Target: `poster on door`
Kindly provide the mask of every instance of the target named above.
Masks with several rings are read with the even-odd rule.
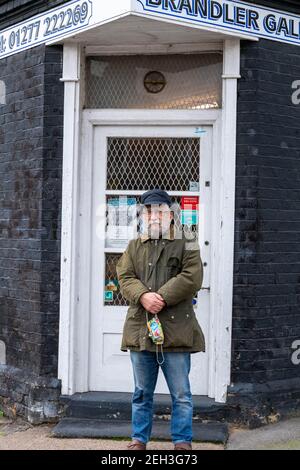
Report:
[[[189,226],[194,225],[198,225],[199,213],[199,197],[195,196],[185,196],[181,198],[181,221],[182,225],[187,225]]]
[[[136,237],[137,227],[137,201],[135,197],[120,196],[118,197],[112,197],[107,200],[107,219],[106,242],[106,248],[112,248],[121,249],[125,250],[129,241]]]

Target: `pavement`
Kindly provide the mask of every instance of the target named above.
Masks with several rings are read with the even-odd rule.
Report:
[[[277,423],[253,430],[231,429],[230,438],[227,444],[227,450],[300,450],[300,417],[284,421],[280,421]]]
[[[51,436],[52,425],[33,426],[19,419],[12,421],[4,417],[0,417],[0,450],[126,450],[127,440],[80,439],[59,439]],[[247,430],[239,428],[231,428],[230,438],[226,446],[226,450],[300,450],[300,418],[295,418],[253,430]],[[172,450],[173,446],[171,442],[159,442],[151,441],[148,446],[148,450]],[[212,444],[194,443],[193,450],[224,450],[224,446]]]
[[[28,423],[21,420],[11,421],[5,418],[0,418],[0,451],[3,450],[125,450],[129,440],[79,439],[67,439],[55,438],[51,436],[51,432],[54,426],[50,425],[32,426]],[[147,447],[150,450],[172,450],[174,445],[170,442],[159,442],[151,441]],[[195,443],[193,447],[196,450],[223,450],[223,445]]]

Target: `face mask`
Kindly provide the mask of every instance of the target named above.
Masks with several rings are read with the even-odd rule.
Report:
[[[147,324],[149,332],[149,336],[155,345],[162,345],[164,341],[164,336],[162,326],[156,314],[155,317],[148,321]]]

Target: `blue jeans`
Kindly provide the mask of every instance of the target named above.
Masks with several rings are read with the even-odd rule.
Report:
[[[172,401],[171,432],[173,443],[188,442],[192,442],[192,426],[193,408],[192,395],[190,389],[189,375],[190,369],[191,357],[190,353],[173,352],[165,353],[164,354],[165,361],[161,366],[165,378],[171,395]],[[130,351],[134,377],[135,389],[132,399],[132,439],[137,439],[146,444],[150,439],[152,429],[153,409],[153,402],[154,392],[157,381],[160,366],[157,362],[156,353],[147,351],[136,352]]]

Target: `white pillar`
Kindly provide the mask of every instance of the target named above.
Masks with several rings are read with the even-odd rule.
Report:
[[[232,307],[233,291],[234,249],[235,203],[236,168],[236,145],[237,123],[237,81],[240,77],[240,39],[231,39],[224,42],[223,90],[222,129],[221,162],[220,214],[219,264],[220,262],[218,285],[217,311],[218,315],[216,338],[215,377],[215,398],[217,402],[226,402],[227,396],[227,389],[230,384],[231,366],[232,331]]]
[[[58,378],[62,380],[62,394],[69,395],[75,391],[74,375],[75,371],[74,345],[76,332],[75,312],[76,308],[75,301],[76,297],[75,292],[76,280],[75,263],[71,262],[75,259],[76,228],[77,222],[76,212],[78,201],[78,178],[80,119],[80,72],[81,56],[80,47],[76,44],[65,44],[63,55],[63,76],[62,80],[65,84],[64,109],[64,133],[63,158],[62,217],[61,252],[60,309],[59,344],[59,355]]]

